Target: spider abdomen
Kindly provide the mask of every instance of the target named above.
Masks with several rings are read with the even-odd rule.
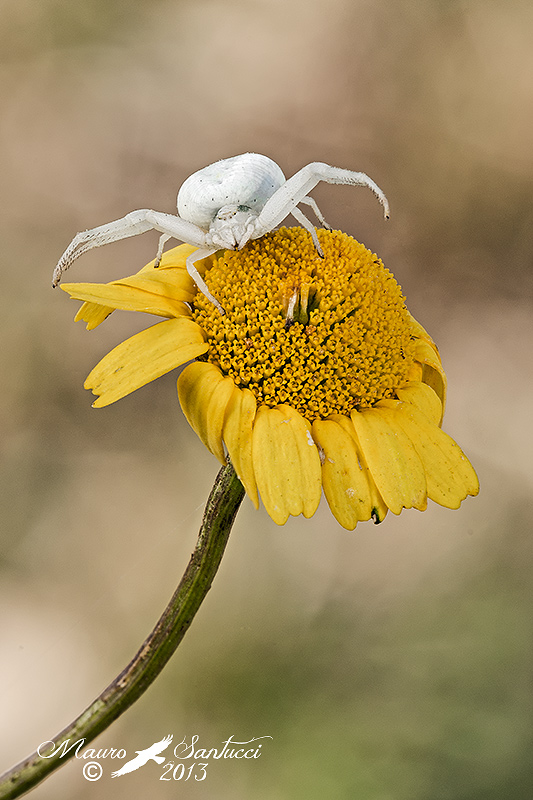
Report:
[[[178,213],[181,218],[207,231],[221,208],[231,206],[245,208],[255,214],[259,213],[268,199],[285,183],[285,177],[280,167],[268,157],[253,153],[248,153],[218,161],[194,173],[184,181],[178,193],[177,202]]]

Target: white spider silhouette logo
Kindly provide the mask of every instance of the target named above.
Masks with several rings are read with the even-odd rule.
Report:
[[[261,154],[247,153],[216,162],[196,172],[187,178],[180,188],[177,198],[178,216],[147,209],[132,211],[123,218],[77,234],[58,262],[53,275],[53,286],[57,286],[63,273],[80,255],[93,248],[155,229],[161,233],[156,259],[156,267],[160,262],[165,242],[172,237],[199,248],[186,259],[187,270],[203,294],[224,314],[224,309],[211,293],[194,265],[220,249],[241,249],[250,239],[258,239],[275,228],[290,214],[310,233],[319,255],[323,256],[314,226],[297,206],[301,203],[309,205],[323,226],[329,228],[315,202],[308,194],[320,182],[366,186],[372,190],[383,206],[385,217],[389,216],[388,200],[376,183],[365,174],[331,166],[321,162],[310,163],[286,180],[281,168],[271,159]]]
[[[150,759],[160,764],[164,763],[166,757],[158,755],[170,745],[174,735],[167,735],[164,739],[155,743],[148,748],[140,751],[136,751],[136,757],[125,763],[119,770],[112,773],[111,777],[117,777],[134,771],[145,765]]]

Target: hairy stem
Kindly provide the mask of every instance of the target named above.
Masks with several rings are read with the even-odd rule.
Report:
[[[61,766],[75,754],[75,747],[61,757],[61,753],[47,758],[46,753],[55,753],[64,741],[71,740],[71,744],[81,739],[87,744],[102,732],[140,697],[157,677],[180,643],[211,586],[221,561],[235,516],[244,496],[244,489],[231,464],[227,464],[219,472],[207,503],[196,546],[181,581],[169,603],[152,632],[128,665],[82,714],[40,749],[44,756],[37,751],[0,777],[0,800],[10,800],[24,794]]]

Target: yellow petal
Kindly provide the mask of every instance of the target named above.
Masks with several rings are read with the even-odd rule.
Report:
[[[184,363],[206,352],[208,348],[201,328],[189,318],[179,318],[161,322],[131,337],[117,346],[100,361],[88,376],[84,385],[100,398],[93,403],[94,407],[101,407],[112,403]]]
[[[418,382],[422,380],[423,370],[423,365],[417,361],[413,361],[407,372],[405,376],[405,381],[414,381]]]
[[[115,283],[107,284],[75,283],[71,284],[61,284],[61,288],[70,294],[73,298],[115,309],[138,311],[166,317],[190,316],[190,309],[185,303],[175,299],[163,296],[124,284]]]
[[[479,490],[479,484],[475,471],[463,452],[453,439],[446,434],[413,405],[406,403],[400,403],[395,412],[397,422],[412,442],[423,464],[426,474],[428,497],[439,504],[449,508],[457,508],[467,495],[476,495]]]
[[[136,275],[113,282],[113,285],[122,286],[128,286],[176,300],[186,302],[192,302],[197,292],[196,286],[186,270],[177,268],[167,269],[156,268],[146,271],[142,271]]]
[[[331,415],[328,419],[336,421],[340,426],[354,441],[358,451],[359,459],[367,480],[369,486],[371,502],[371,514],[376,524],[382,522],[385,518],[389,510],[380,493],[374,480],[363,452],[360,448],[356,432],[351,419],[343,415]]]
[[[74,321],[84,321],[87,323],[86,328],[88,330],[93,330],[107,318],[115,309],[94,303],[84,302],[78,311],[74,318]]]
[[[186,367],[178,378],[178,395],[181,406],[188,421],[206,447],[225,465],[226,461],[222,439],[222,431],[226,409],[235,385],[231,378],[223,376],[218,367],[208,362],[194,362]]]
[[[422,325],[407,311],[408,317],[409,315],[413,336],[416,338],[422,339],[437,348],[432,338]]]
[[[358,521],[369,520],[372,514],[372,502],[370,489],[366,474],[360,462],[360,456],[354,439],[335,420],[316,420],[312,426],[313,438],[323,452],[322,475],[322,482],[326,498],[333,514],[339,523],[348,530],[354,530]]]
[[[279,526],[285,523],[289,515],[297,515],[301,513],[306,517],[312,516],[319,504],[321,493],[321,468],[318,450],[312,438],[309,423],[296,411],[288,405],[280,405],[274,408],[263,406],[258,409],[253,430],[252,453],[254,470],[259,491],[267,512]]]
[[[434,390],[441,401],[444,413],[446,397],[446,377],[436,346],[429,343],[421,339],[415,340],[415,360],[421,363],[423,367],[422,376],[422,381],[428,385]]]
[[[249,389],[241,389],[235,386],[227,406],[223,427],[223,438],[228,450],[231,461],[239,478],[245,487],[247,493],[256,507],[259,506],[257,487],[253,468],[252,453],[252,439],[253,427],[256,411],[256,398]]]
[[[374,408],[351,412],[351,419],[356,433],[357,439],[379,491],[387,505],[393,513],[400,514],[402,507],[409,508],[413,507],[423,510],[426,506],[426,482],[423,466],[411,442],[400,427],[391,422],[391,415],[394,411],[388,408]]]
[[[117,285],[127,285],[157,294],[162,294],[170,298],[182,302],[190,302],[197,292],[196,286],[186,271],[186,258],[198,248],[185,244],[171,249],[164,253],[159,267],[155,268],[155,259],[144,267],[135,275],[111,283]],[[88,330],[93,330],[111,314],[115,307],[104,306],[98,302],[84,302],[75,316],[75,321],[86,321]],[[175,310],[186,316],[190,314],[189,310],[180,306]],[[164,313],[160,315],[170,317],[176,315]],[[68,286],[72,284],[63,284],[62,288]]]
[[[411,381],[401,388],[394,390],[397,397],[402,401],[414,404],[426,417],[439,426],[442,419],[443,410],[441,402],[434,390],[428,385],[420,381]]]

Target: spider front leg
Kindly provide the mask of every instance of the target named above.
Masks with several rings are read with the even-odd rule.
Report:
[[[366,186],[372,190],[383,206],[385,217],[389,217],[389,205],[386,197],[377,184],[365,174],[331,166],[321,162],[313,162],[303,168],[283,184],[267,201],[258,216],[256,224],[256,233],[254,238],[258,238],[274,228],[282,222],[288,214],[292,212],[296,205],[304,200],[312,189],[321,181],[332,184],[342,184],[358,186]]]
[[[192,223],[186,221],[177,216],[154,211],[149,209],[142,209],[131,212],[122,218],[98,227],[77,234],[58,262],[53,274],[53,286],[58,286],[62,275],[78,257],[91,249],[123,239],[138,235],[153,229],[158,230],[168,238],[175,238],[198,247],[205,247],[208,243],[207,233]]]

